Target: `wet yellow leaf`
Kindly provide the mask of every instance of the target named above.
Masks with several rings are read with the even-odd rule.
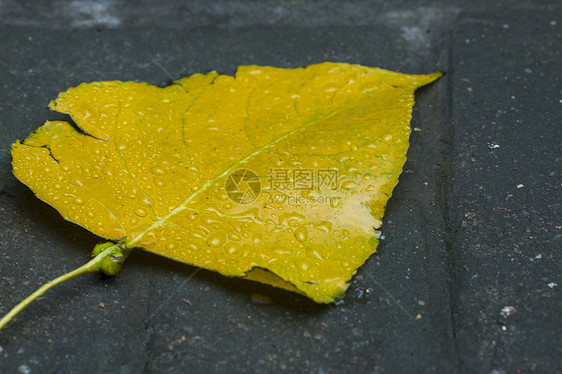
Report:
[[[123,241],[125,247],[138,247],[172,259],[219,272],[224,275],[248,278],[301,293],[320,303],[328,303],[343,295],[353,274],[376,249],[385,206],[397,181],[406,157],[415,89],[438,78],[440,74],[408,75],[356,65],[325,63],[298,69],[240,66],[235,77],[211,73],[193,75],[165,88],[139,83],[118,81],[86,83],[60,94],[50,108],[70,115],[82,131],[63,121],[48,121],[22,143],[16,142],[12,149],[14,174],[41,199],[54,207],[67,219],[106,239]]]

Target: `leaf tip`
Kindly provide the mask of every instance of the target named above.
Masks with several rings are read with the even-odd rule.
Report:
[[[441,77],[446,75],[447,73],[444,71],[439,71],[441,72],[437,72],[432,74],[435,78],[436,79],[440,78]]]

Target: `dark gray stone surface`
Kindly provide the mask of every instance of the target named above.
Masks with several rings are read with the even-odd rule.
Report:
[[[514,12],[508,16],[488,17],[470,14],[458,20],[451,44],[452,120],[455,127],[454,142],[455,164],[454,180],[449,201],[449,236],[448,247],[454,265],[453,312],[460,364],[477,372],[486,372],[490,368],[503,369],[507,372],[558,372],[562,370],[562,347],[559,343],[562,318],[562,300],[559,289],[561,268],[560,183],[562,79],[560,20],[552,15]],[[501,312],[504,307],[514,307],[512,314]]]
[[[45,282],[84,263],[98,238],[61,218],[56,211],[40,201],[11,175],[9,144],[24,138],[44,121],[61,117],[44,108],[59,92],[85,81],[120,79],[167,85],[171,79],[210,70],[232,74],[238,65],[255,64],[294,67],[325,61],[343,61],[411,73],[448,72],[443,79],[418,91],[408,161],[387,210],[379,252],[361,268],[341,305],[321,307],[290,293],[196,269],[139,251],[131,255],[119,277],[84,276],[54,289],[32,304],[0,332],[0,372],[63,373],[96,372],[121,373],[241,372],[504,373],[561,373],[559,332],[562,320],[559,194],[560,190],[561,88],[561,7],[555,2],[460,2],[431,1],[367,2],[201,2],[141,2],[134,8],[121,1],[50,1],[39,4],[3,0],[0,4],[0,189],[0,315]],[[273,301],[269,306],[251,302],[253,292],[270,296]]]

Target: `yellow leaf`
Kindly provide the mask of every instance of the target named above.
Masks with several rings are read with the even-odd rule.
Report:
[[[213,73],[192,75],[164,88],[141,83],[115,81],[86,83],[60,94],[50,108],[70,115],[82,131],[63,121],[48,121],[21,143],[16,141],[12,150],[14,174],[41,199],[54,207],[67,219],[106,239],[123,241],[124,248],[138,247],[172,259],[219,272],[227,276],[243,277],[301,293],[320,303],[329,303],[343,295],[353,274],[376,249],[385,206],[397,181],[406,157],[415,89],[436,80],[441,74],[407,75],[379,69],[340,63],[325,63],[296,69],[250,66],[239,67],[235,77]]]

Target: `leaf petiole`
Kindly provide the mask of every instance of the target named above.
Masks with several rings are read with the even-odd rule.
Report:
[[[82,275],[95,272],[100,271],[107,275],[116,275],[121,267],[124,260],[133,248],[127,248],[120,244],[109,242],[97,245],[92,253],[96,256],[87,263],[80,267],[55,279],[50,281],[42,286],[8,312],[5,316],[0,319],[0,330],[22,310],[33,301],[38,298],[51,288],[72,278]]]

